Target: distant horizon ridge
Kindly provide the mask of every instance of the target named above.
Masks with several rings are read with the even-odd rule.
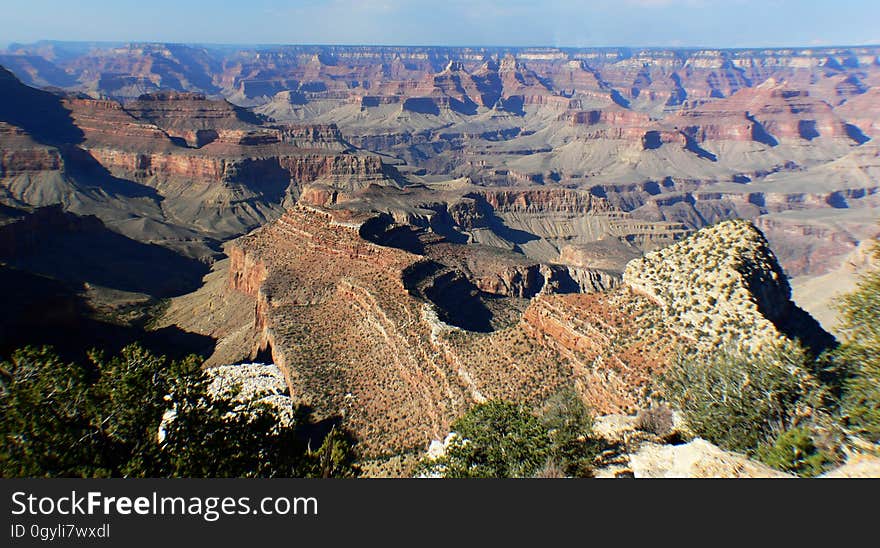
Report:
[[[153,40],[83,40],[42,39],[30,42],[0,42],[0,47],[7,51],[13,47],[23,47],[44,44],[61,44],[107,46],[166,45],[212,47],[239,47],[262,48],[284,47],[323,48],[358,48],[419,49],[423,48],[472,49],[541,50],[574,51],[603,50],[666,50],[689,51],[714,50],[727,51],[776,50],[819,50],[869,48],[880,48],[880,43],[848,44],[817,44],[807,45],[799,44],[780,46],[767,45],[743,46],[714,46],[710,45],[690,46],[664,45],[597,45],[583,46],[561,45],[527,45],[481,44],[460,45],[438,44],[322,43],[292,42],[287,43],[279,42],[204,42],[198,41],[188,42]]]

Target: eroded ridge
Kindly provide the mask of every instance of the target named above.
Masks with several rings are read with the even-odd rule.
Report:
[[[273,362],[284,372],[294,397],[312,408],[319,417],[343,417],[361,441],[366,452],[374,456],[427,447],[427,443],[448,431],[449,423],[475,402],[495,397],[539,403],[574,379],[575,369],[583,362],[542,343],[522,320],[505,328],[482,333],[457,328],[440,320],[436,306],[406,285],[404,276],[432,260],[400,249],[380,246],[359,237],[359,219],[346,215],[340,222],[333,211],[298,205],[272,224],[230,244],[229,288],[252,296],[260,347],[271,349]]]
[[[263,351],[282,370],[295,400],[310,407],[320,419],[343,419],[359,439],[365,456],[372,458],[424,450],[432,439],[442,439],[453,420],[478,401],[504,399],[538,405],[565,386],[573,386],[597,414],[633,413],[653,400],[656,380],[680,351],[748,339],[752,345],[776,344],[791,339],[820,346],[828,335],[790,301],[790,288],[759,230],[747,222],[729,222],[705,229],[689,239],[629,263],[622,285],[595,288],[589,293],[558,294],[545,288],[529,299],[509,295],[504,306],[522,306],[518,319],[483,331],[456,327],[444,321],[444,310],[430,299],[431,290],[479,280],[484,253],[466,256],[473,246],[434,243],[443,253],[424,255],[368,241],[361,236],[364,224],[374,219],[371,214],[300,205],[286,212],[279,220],[231,243],[226,292],[248,298],[253,309],[251,358]],[[214,329],[221,349],[225,335]],[[713,329],[698,337],[697,329]]]

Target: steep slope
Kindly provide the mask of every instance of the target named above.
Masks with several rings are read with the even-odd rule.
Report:
[[[229,287],[255,298],[257,328],[261,334],[261,345],[270,349],[274,361],[286,374],[293,395],[312,407],[319,416],[343,415],[371,455],[387,454],[421,446],[448,427],[449,422],[477,396],[466,378],[483,380],[465,365],[455,369],[443,356],[438,333],[458,331],[439,322],[431,304],[412,296],[405,284],[404,274],[426,260],[402,250],[375,245],[359,238],[356,219],[336,220],[332,214],[301,206],[286,213],[280,220],[232,244]],[[508,395],[526,392],[524,384],[548,377],[554,365],[545,361],[532,364],[522,376],[510,375]]]

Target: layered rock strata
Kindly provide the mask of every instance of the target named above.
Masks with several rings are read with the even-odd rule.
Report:
[[[685,310],[672,300],[692,292],[702,304],[715,298],[721,321],[733,317],[742,323],[725,322],[705,338],[737,337],[764,345],[785,337],[807,337],[794,326],[776,327],[793,309],[779,267],[759,233],[747,223],[730,223],[702,231],[693,238],[630,263],[622,286],[592,288],[592,293],[558,294],[546,286],[524,304],[522,315],[506,324],[479,329],[453,326],[431,287],[447,288],[446,301],[461,299],[452,306],[486,306],[493,293],[515,308],[519,296],[513,286],[487,280],[481,269],[493,258],[467,245],[438,242],[425,246],[438,252],[420,254],[367,241],[360,234],[376,213],[326,209],[299,204],[275,222],[230,244],[226,292],[246,297],[253,312],[248,329],[255,335],[248,355],[267,354],[285,375],[293,399],[312,408],[319,418],[343,417],[371,458],[424,449],[432,439],[441,439],[454,419],[474,403],[498,398],[539,404],[564,386],[573,386],[596,413],[633,413],[652,399],[654,382],[681,348],[702,347],[694,331],[715,316],[695,305]],[[688,274],[669,289],[662,283],[662,273],[688,264]],[[713,267],[711,250],[722,244],[732,258]],[[212,332],[221,340],[239,335],[215,325]],[[171,308],[180,319],[178,303]],[[462,284],[471,290],[452,289]]]

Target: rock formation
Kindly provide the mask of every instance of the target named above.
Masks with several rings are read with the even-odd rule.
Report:
[[[663,372],[680,347],[707,345],[690,325],[715,316],[694,306],[683,312],[679,294],[693,294],[698,304],[715,300],[724,329],[708,332],[705,342],[714,337],[752,337],[756,345],[785,337],[819,340],[806,321],[782,326],[795,310],[787,284],[762,235],[749,223],[724,223],[629,264],[621,286],[618,278],[597,271],[582,285],[558,284],[565,270],[553,265],[531,265],[512,251],[490,250],[471,244],[449,242],[435,232],[405,224],[376,229],[388,213],[364,207],[363,203],[349,198],[348,207],[301,204],[287,211],[279,220],[229,244],[225,287],[214,285],[211,291],[247,297],[248,305],[197,294],[176,299],[166,319],[192,331],[218,337],[217,360],[243,360],[268,353],[287,378],[293,398],[312,408],[319,417],[342,416],[358,437],[367,456],[375,458],[424,449],[431,440],[444,436],[451,422],[473,403],[495,398],[539,403],[566,385],[573,386],[597,413],[633,413],[651,400],[654,379]],[[689,271],[669,288],[658,286],[666,272],[686,267]],[[198,302],[212,303],[211,320],[195,310]],[[239,354],[231,355],[226,339],[237,341]],[[244,317],[229,306],[249,309]]]
[[[283,375],[279,369],[272,364],[249,363],[249,364],[224,365],[206,369],[209,380],[207,390],[212,397],[229,400],[244,407],[251,404],[264,404],[271,408],[279,423],[288,426],[292,424],[295,418],[295,410]]]
[[[646,444],[636,453],[630,456],[630,464],[635,478],[790,478],[794,477],[747,458],[743,455],[725,451],[700,438],[683,445],[663,446]]]
[[[726,221],[702,230],[690,237],[669,247],[650,253],[629,263],[624,274],[624,282],[658,303],[683,336],[691,338],[697,346],[707,348],[739,344],[753,350],[791,335],[807,346],[822,349],[833,341],[811,317],[791,302],[791,289],[763,234],[750,223],[743,221]]]
[[[279,215],[285,199],[295,199],[304,185],[315,181],[349,190],[364,187],[371,183],[394,184],[394,171],[376,156],[357,151],[344,141],[335,125],[268,126],[252,113],[221,100],[209,100],[200,94],[167,92],[144,95],[126,105],[107,99],[98,100],[76,95],[56,95],[24,86],[4,69],[0,73],[0,181],[5,205],[28,208],[57,204],[78,214],[94,214],[128,237],[143,241],[159,242],[185,254],[202,258],[211,257],[213,242],[240,235]]]

